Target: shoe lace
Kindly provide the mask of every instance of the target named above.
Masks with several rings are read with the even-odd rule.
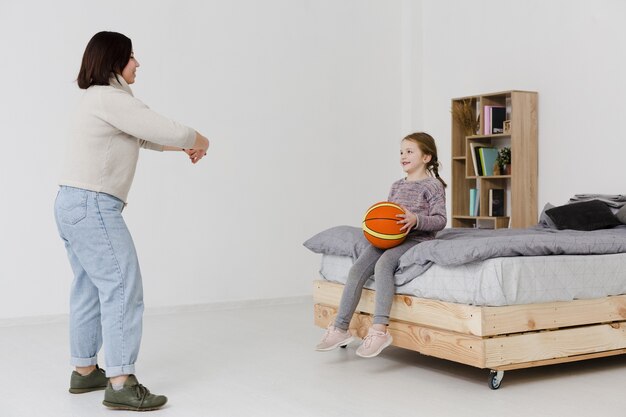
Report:
[[[326,341],[330,335],[330,330],[327,330],[324,334],[322,338],[322,342],[326,342]]]
[[[386,335],[382,334],[372,333],[368,333],[365,338],[364,338],[362,343],[364,346],[365,347],[369,347],[374,339],[378,337],[383,337]]]
[[[362,343],[364,347],[369,347],[372,342],[372,341],[376,335],[374,334],[369,334],[364,338]]]
[[[138,384],[134,386],[134,387],[137,398],[140,402],[137,408],[138,409],[140,409],[145,399],[150,393],[150,391],[145,387],[141,384]]]
[[[322,341],[323,342],[324,342],[329,338],[331,333],[334,328],[334,327],[331,323],[327,328],[323,336]]]

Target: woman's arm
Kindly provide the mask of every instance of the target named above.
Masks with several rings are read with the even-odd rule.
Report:
[[[195,147],[198,143],[198,133],[193,129],[163,116],[153,111],[142,102],[125,91],[112,88],[113,89],[103,89],[99,96],[99,108],[96,115],[118,129],[132,136],[160,146],[187,148]]]
[[[205,154],[208,149],[210,144],[207,138],[200,134],[196,130],[195,142],[191,148],[183,148],[172,146],[163,146],[163,151],[185,151],[189,149],[198,150],[203,150]]]

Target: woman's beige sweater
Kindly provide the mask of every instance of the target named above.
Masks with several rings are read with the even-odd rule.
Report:
[[[195,130],[164,117],[151,110],[142,102],[134,97],[129,86],[122,77],[112,77],[108,86],[90,86],[83,94],[73,121],[65,158],[60,184],[110,194],[125,202],[134,177],[140,147],[161,151],[165,145],[186,148],[191,148],[195,142]]]

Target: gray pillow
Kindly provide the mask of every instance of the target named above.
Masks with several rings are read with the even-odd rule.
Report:
[[[547,203],[544,207],[539,219],[539,224],[545,227],[552,229],[557,229],[557,227],[554,222],[546,213],[546,211],[550,209],[556,207],[550,203]]]
[[[625,205],[615,214],[619,221],[622,223],[626,224],[626,205]]]
[[[349,226],[336,226],[321,232],[315,235],[302,244],[307,248],[316,253],[341,256],[350,256],[355,259],[370,245],[364,236],[363,232],[360,228]]]

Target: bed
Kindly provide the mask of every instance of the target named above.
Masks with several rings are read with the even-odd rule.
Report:
[[[504,376],[504,371],[622,354],[626,352],[626,224],[609,229],[589,232],[559,231],[539,226],[527,229],[505,229],[492,231],[447,229],[440,233],[437,240],[423,243],[403,256],[395,276],[397,289],[390,316],[389,330],[396,346],[424,354],[489,370],[488,387],[498,390]],[[360,229],[340,226],[323,232],[305,242],[305,247],[322,254],[321,279],[314,281],[314,322],[321,327],[327,327],[334,319],[349,268],[366,245]],[[368,281],[350,326],[353,334],[363,338],[371,324],[374,306],[373,282]]]

